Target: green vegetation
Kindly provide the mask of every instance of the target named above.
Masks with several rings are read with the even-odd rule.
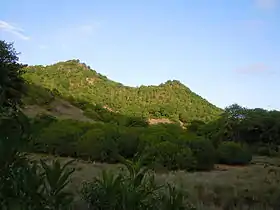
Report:
[[[194,93],[178,81],[169,81],[158,86],[143,86],[136,88],[128,87],[112,81],[92,70],[84,64],[82,64],[77,60],[71,60],[44,67],[42,66],[31,66],[27,67],[24,77],[30,84],[40,86],[58,94],[71,101],[81,108],[91,117],[95,119],[99,117],[93,113],[92,105],[97,105],[97,109],[105,108],[121,115],[148,118],[168,118],[177,121],[181,120],[182,122],[186,123],[196,119],[207,121],[214,119],[222,111]],[[38,102],[41,104],[40,93],[32,94],[27,102],[31,103]],[[50,102],[51,97],[46,94]],[[29,100],[32,97],[34,101]],[[31,87],[30,89],[36,90]]]
[[[146,169],[141,166],[140,162],[132,163],[134,162],[125,161],[124,163],[128,170],[114,175],[114,172],[104,170],[100,178],[95,178],[92,182],[84,183],[82,190],[83,199],[90,204],[90,208],[95,209],[122,210],[139,209],[139,210],[156,209],[172,209],[176,210],[183,209],[192,209],[184,203],[184,196],[181,192],[171,185],[167,185],[167,191],[160,191],[164,186],[158,186],[155,182],[155,177],[153,174],[149,174]]]
[[[260,109],[248,109],[235,104],[223,110],[219,109],[191,91],[178,81],[169,81],[158,86],[142,86],[138,88],[128,87],[110,80],[76,60],[62,62],[49,66],[26,66],[19,63],[16,51],[11,44],[0,40],[0,205],[7,209],[52,209],[57,210],[72,209],[77,199],[83,199],[90,209],[198,209],[208,206],[226,209],[240,209],[248,207],[266,209],[278,208],[279,188],[279,169],[273,165],[265,175],[267,195],[262,196],[259,189],[250,191],[250,187],[236,189],[231,186],[214,186],[211,190],[206,186],[197,185],[195,190],[186,192],[178,187],[175,182],[162,186],[154,172],[171,171],[176,174],[179,169],[182,173],[209,173],[217,168],[217,164],[245,166],[251,164],[253,154],[272,156],[278,156],[278,147],[280,139],[280,112]],[[68,167],[73,161],[62,164],[57,160],[50,163],[43,161],[31,161],[27,153],[38,153],[75,158],[93,164],[95,161],[114,164],[123,163],[127,168],[114,172],[103,171],[100,177],[95,177],[87,182],[76,187],[82,191],[77,193],[71,191],[70,181],[76,172]],[[265,196],[272,195],[276,197],[269,199]],[[194,193],[198,194],[194,200]]]
[[[220,162],[226,164],[242,164],[250,162],[252,158],[249,151],[247,151],[245,147],[238,143],[234,142],[224,142],[219,145],[218,149],[217,149]]]
[[[280,166],[279,158],[255,157],[249,166],[237,166],[217,165],[214,170],[207,172],[192,172],[178,171],[155,173],[147,170],[146,179],[153,178],[156,186],[160,187],[154,194],[158,196],[169,195],[168,184],[175,188],[178,193],[183,195],[183,202],[187,209],[208,210],[218,210],[222,209],[243,210],[253,209],[254,210],[268,210],[279,209],[279,196]],[[115,188],[119,185],[130,184],[130,173],[126,166],[119,164],[93,163],[74,159],[72,166],[76,169],[71,177],[71,181],[67,188],[75,195],[74,203],[75,209],[84,210],[88,209],[87,205],[95,201],[99,198],[104,200],[103,206],[109,201],[104,199],[110,199],[111,206],[116,200],[122,198],[114,196],[121,191],[126,189]],[[102,177],[105,170],[109,176],[113,174],[114,178],[121,176],[124,180],[128,179],[127,183],[117,183],[113,186],[109,185],[104,186],[105,183],[113,183]],[[42,159],[47,162],[52,161],[55,157],[43,155],[34,154],[28,157],[33,160]],[[129,191],[135,193],[131,193],[129,198],[132,200],[137,191],[141,186],[137,189],[130,186]],[[72,158],[58,158],[62,162],[69,162]],[[109,191],[110,187],[115,187],[113,191]],[[170,201],[174,200],[171,196]]]

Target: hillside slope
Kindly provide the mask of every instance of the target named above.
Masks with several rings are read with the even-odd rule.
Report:
[[[96,106],[121,115],[149,118],[167,118],[176,121],[180,121],[186,123],[195,120],[209,121],[216,117],[222,110],[213,105],[189,89],[178,81],[168,81],[158,86],[151,86],[129,87],[113,81],[91,69],[77,60],[70,60],[65,62],[61,62],[47,66],[31,66],[27,67],[24,77],[29,83],[29,96],[32,95],[32,100],[25,100],[25,104],[40,104],[48,103],[41,100],[47,98],[51,99],[55,94],[80,107],[85,111],[89,112],[90,107],[96,109]],[[41,90],[51,90],[47,95]]]

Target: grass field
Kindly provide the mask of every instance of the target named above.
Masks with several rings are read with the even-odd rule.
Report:
[[[238,209],[280,209],[280,200],[278,199],[280,194],[280,159],[276,158],[258,157],[254,157],[251,165],[242,167],[234,166],[216,165],[216,169],[210,172],[197,172],[189,173],[182,171],[156,173],[156,179],[159,184],[166,183],[171,183],[182,189],[188,194],[190,202],[199,210]],[[89,181],[94,177],[98,176],[103,169],[109,169],[117,172],[123,167],[117,164],[113,165],[100,163],[89,163],[79,160],[75,160],[72,165],[76,170],[71,179],[71,182],[69,186],[70,190],[76,194],[77,209],[86,209],[78,196],[81,185],[84,181]],[[54,157],[42,155],[30,155],[30,158],[37,159],[52,160]],[[70,160],[70,158],[59,158],[62,162]]]

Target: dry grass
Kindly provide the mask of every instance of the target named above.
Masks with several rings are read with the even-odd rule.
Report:
[[[280,162],[279,159],[275,158],[255,157],[253,160],[251,165],[244,167],[232,167],[221,165],[217,165],[216,170],[208,172],[200,172],[188,173],[183,171],[169,172],[156,174],[157,183],[173,183],[183,190],[188,194],[191,201],[197,208],[202,210],[211,209],[227,209],[227,205],[234,205],[231,203],[242,201],[242,206],[246,200],[246,202],[252,202],[253,207],[249,208],[245,208],[238,206],[232,209],[273,209],[267,206],[268,203],[271,203],[276,190],[280,187],[280,172],[278,166]],[[81,185],[84,181],[90,181],[94,177],[98,176],[103,169],[120,170],[121,165],[113,164],[90,163],[76,159],[72,166],[76,168],[76,171],[72,177],[70,188],[73,192],[78,193]],[[49,160],[53,159],[55,157],[37,155],[33,155],[30,157],[37,159],[41,158]],[[58,158],[64,161],[69,160],[69,158]]]
[[[74,106],[68,102],[64,100],[58,99],[56,99],[47,106],[30,105],[25,107],[22,111],[29,116],[34,117],[39,114],[46,114],[51,115],[57,117],[61,119],[75,119],[80,121],[93,122],[93,120],[85,116],[82,110]]]

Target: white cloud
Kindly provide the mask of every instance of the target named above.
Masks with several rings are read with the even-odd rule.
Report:
[[[254,0],[257,7],[261,8],[262,9],[274,9],[277,5],[279,0]]]
[[[25,35],[24,34],[24,30],[9,23],[5,21],[1,20],[0,21],[0,31],[5,31],[14,35],[21,39],[25,40],[29,40],[31,38]]]

